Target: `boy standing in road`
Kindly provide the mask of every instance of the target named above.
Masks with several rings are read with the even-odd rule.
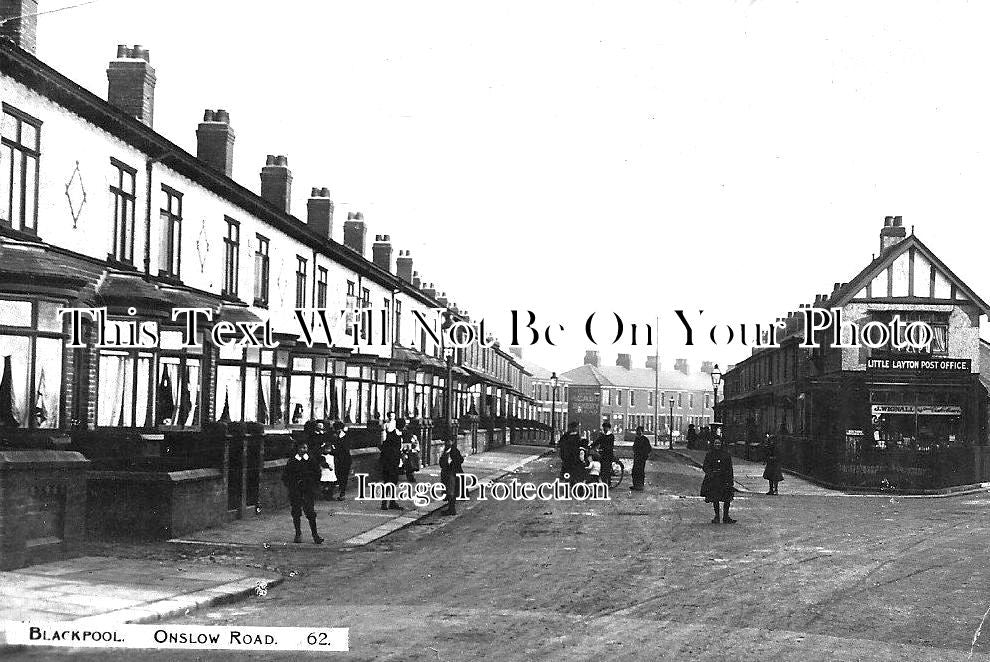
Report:
[[[314,504],[314,493],[320,480],[320,468],[309,456],[307,442],[301,441],[297,442],[294,456],[289,459],[284,469],[282,480],[288,489],[292,516],[295,532],[294,543],[301,543],[301,516],[304,511],[309,523],[314,544],[322,544],[325,540],[318,534]]]

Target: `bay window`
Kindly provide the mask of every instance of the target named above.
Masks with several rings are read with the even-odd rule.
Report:
[[[59,428],[61,386],[62,382],[62,326],[56,311],[61,306],[53,302],[4,299],[0,301],[0,428]]]

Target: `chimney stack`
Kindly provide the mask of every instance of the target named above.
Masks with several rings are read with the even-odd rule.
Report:
[[[390,235],[376,235],[376,240],[372,247],[372,253],[373,261],[376,265],[385,270],[391,272],[392,252],[392,247],[390,241]]]
[[[657,358],[656,355],[649,355],[646,360],[646,368],[652,370],[656,371],[658,368]]]
[[[703,361],[700,368],[700,372],[704,374],[711,374],[714,366],[712,361]]]
[[[409,250],[400,250],[396,262],[396,275],[403,280],[410,283],[413,283],[413,263]]]
[[[0,21],[5,21],[0,24],[0,39],[6,38],[22,49],[34,55],[36,51],[37,41],[37,22],[38,0],[0,0]]]
[[[417,289],[421,289],[422,283],[418,271],[414,271],[412,275],[411,284],[412,282],[413,287]]]
[[[311,195],[307,203],[307,224],[319,233],[321,237],[328,239],[332,237],[332,231],[334,208],[334,204],[330,196],[329,188],[312,187]]]
[[[674,369],[679,372],[686,375],[689,374],[689,368],[687,360],[682,358],[675,359],[675,364]]]
[[[903,240],[906,236],[906,231],[903,225],[903,220],[902,216],[885,216],[884,225],[880,233],[881,245],[881,253]]]
[[[631,370],[631,355],[627,353],[621,353],[617,355],[616,365],[623,368],[627,370]]]
[[[447,307],[448,303],[448,299],[445,292],[441,292],[436,298],[437,302],[439,303],[441,307]]]
[[[197,141],[197,158],[213,169],[230,178],[232,171],[233,148],[236,135],[230,125],[229,113],[223,109],[214,110],[206,109],[203,120],[199,125],[196,131]]]
[[[422,289],[423,293],[427,296],[434,299],[436,298],[437,292],[435,288],[433,283],[425,284]]]
[[[283,155],[268,155],[264,166],[260,174],[261,182],[261,197],[288,214],[290,209],[292,175],[287,163],[287,157]]]
[[[153,126],[154,92],[156,81],[155,69],[150,65],[150,52],[141,45],[136,45],[132,48],[119,44],[116,58],[110,61],[107,71],[108,81],[108,102],[129,115],[135,117],[149,127]]]
[[[364,252],[366,233],[366,227],[362,212],[348,212],[348,218],[344,225],[344,238],[343,242],[345,246],[363,256]]]
[[[523,355],[522,347],[516,346],[509,348],[508,352],[516,357],[522,359]]]
[[[587,350],[585,354],[584,361],[584,365],[589,365],[599,367],[600,363],[600,359],[598,351],[594,350]]]

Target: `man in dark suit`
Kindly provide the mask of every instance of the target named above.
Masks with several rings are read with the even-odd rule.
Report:
[[[401,455],[401,440],[394,420],[390,420],[386,423],[385,436],[381,446],[379,460],[383,483],[392,485],[396,490],[399,482]],[[381,510],[393,509],[400,510],[405,509],[394,500],[383,499],[381,503]]]
[[[638,426],[636,430],[636,435],[633,444],[633,462],[631,476],[633,485],[629,488],[634,491],[643,491],[645,484],[645,469],[647,460],[652,449],[649,439],[645,436],[643,426]]]
[[[441,471],[441,480],[445,487],[447,507],[443,514],[456,515],[456,500],[458,488],[458,476],[463,473],[463,456],[457,448],[456,439],[447,439],[445,443],[445,448],[438,460]]]
[[[295,453],[288,461],[284,469],[282,479],[288,490],[292,517],[295,530],[294,543],[301,543],[301,516],[304,512],[309,522],[314,544],[322,544],[325,540],[318,534],[314,504],[314,493],[319,483],[320,473],[319,466],[309,456],[307,442],[301,441],[296,444]]]
[[[580,457],[581,440],[578,434],[578,424],[575,420],[568,424],[568,430],[561,438],[559,442],[560,448],[560,456],[562,465],[561,478],[567,480],[571,485],[579,481],[585,470]]]
[[[614,436],[611,432],[611,425],[609,421],[602,422],[602,432],[598,437],[596,441],[591,444],[590,449],[599,451],[600,471],[599,478],[605,485],[609,483],[612,471],[612,464],[614,457],[614,446],[615,440]]]
[[[333,425],[332,442],[332,450],[337,480],[338,492],[337,501],[343,501],[346,492],[351,464],[350,441],[348,434],[343,423],[337,420]]]

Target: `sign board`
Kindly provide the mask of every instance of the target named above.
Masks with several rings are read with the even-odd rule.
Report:
[[[878,370],[923,373],[966,373],[971,372],[971,360],[954,358],[926,358],[907,356],[870,357],[867,362],[867,370],[874,371]]]
[[[871,412],[874,416],[895,414],[918,415],[936,415],[959,416],[963,415],[961,406],[947,405],[876,404],[871,406]]]

